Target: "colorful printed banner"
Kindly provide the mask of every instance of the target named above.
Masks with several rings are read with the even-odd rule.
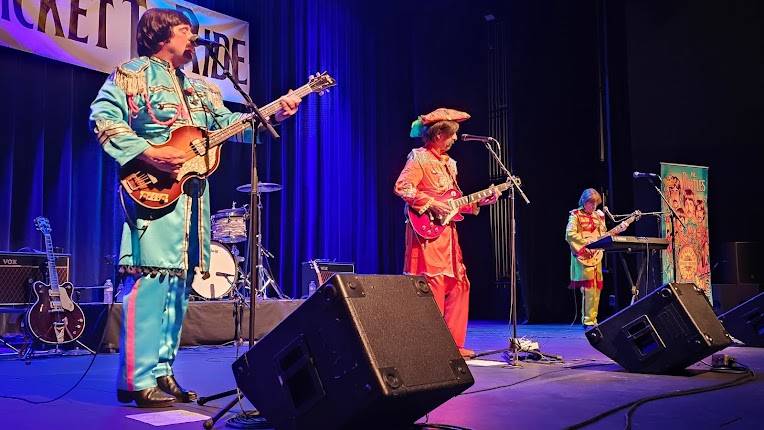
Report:
[[[138,20],[145,10],[156,7],[177,9],[188,16],[195,32],[204,38],[226,44],[231,56],[218,49],[218,57],[246,91],[249,92],[249,23],[181,0],[125,0],[115,1],[93,0],[69,0],[65,1],[37,0],[16,1],[10,0],[0,0],[0,45],[33,53],[37,55],[107,73],[111,73],[117,65],[137,55],[135,37],[135,31]],[[186,65],[183,71],[203,76],[220,86],[225,100],[241,102],[241,97],[224,75],[223,70],[210,58],[207,48],[197,47],[192,63]]]
[[[684,228],[678,220],[675,224],[676,232],[675,236],[676,256],[677,261],[676,272],[679,282],[692,282],[704,290],[709,300],[711,300],[711,290],[707,201],[708,185],[708,168],[704,167],[665,163],[661,163],[662,191],[685,225]],[[668,249],[663,252],[663,283],[673,282],[673,254],[670,244]],[[667,216],[663,218],[662,234],[671,241],[671,219]],[[664,213],[670,212],[663,201],[662,208]]]

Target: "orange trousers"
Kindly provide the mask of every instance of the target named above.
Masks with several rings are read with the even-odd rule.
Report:
[[[425,276],[429,286],[433,293],[434,298],[458,348],[465,348],[469,306],[469,297],[470,283],[465,274],[461,274],[459,279],[443,275],[431,276]]]

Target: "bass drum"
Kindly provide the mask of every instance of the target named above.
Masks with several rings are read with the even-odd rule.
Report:
[[[236,259],[228,249],[222,244],[216,241],[211,241],[209,276],[205,279],[204,274],[197,271],[192,282],[192,290],[198,295],[207,299],[219,299],[228,295],[236,284],[238,279],[238,268]]]

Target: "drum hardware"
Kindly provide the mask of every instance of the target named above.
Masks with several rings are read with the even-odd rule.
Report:
[[[268,299],[267,290],[269,286],[276,293],[276,298],[283,299],[288,299],[289,297],[283,293],[273,276],[268,262],[268,258],[275,258],[273,254],[263,247],[262,240],[262,225],[261,221],[262,205],[262,193],[277,191],[281,189],[281,185],[273,183],[264,183],[262,182],[258,184],[258,192],[256,193],[258,210],[257,209],[258,219],[258,231],[256,235],[256,244],[257,254],[256,258],[258,273],[258,283],[256,292],[262,299]],[[237,191],[246,192],[251,192],[251,184],[247,184],[237,187]]]
[[[211,218],[211,226],[212,236],[209,272],[195,277],[191,287],[202,299],[220,299],[225,297],[239,299],[251,294],[249,275],[245,270],[251,267],[250,259],[241,257],[236,243],[252,240],[252,236],[247,234],[247,221],[250,215],[247,205],[239,207],[233,202],[231,208],[219,210]],[[258,218],[258,231],[255,236],[257,253],[256,266],[258,270],[258,283],[255,294],[264,299],[268,299],[268,287],[275,293],[275,298],[290,299],[280,288],[271,272],[269,260],[276,257],[262,245],[262,232],[260,218]],[[262,203],[261,194],[281,190],[282,186],[275,183],[260,182],[258,186],[257,198],[258,216],[262,211]],[[237,191],[250,193],[251,188],[250,183],[237,187]]]

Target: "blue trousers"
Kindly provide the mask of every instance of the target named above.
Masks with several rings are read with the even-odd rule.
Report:
[[[195,268],[199,262],[198,226],[196,212],[198,205],[195,198],[188,236],[189,240],[188,257],[189,267],[185,279],[165,274],[145,275],[125,284],[122,309],[123,314],[120,341],[120,356],[118,374],[118,388],[123,390],[137,391],[157,386],[156,378],[173,374],[172,366],[178,351],[183,321],[188,305],[188,300]]]

